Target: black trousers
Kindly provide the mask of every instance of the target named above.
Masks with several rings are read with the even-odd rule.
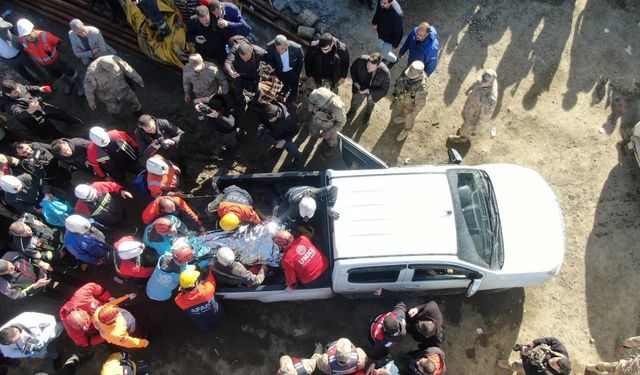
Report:
[[[297,72],[293,69],[287,72],[281,72],[276,75],[282,81],[283,85],[282,94],[289,92],[289,96],[287,98],[286,103],[290,103],[294,101],[297,97],[298,93],[298,88],[300,76],[300,72]]]
[[[24,78],[32,84],[35,85],[45,81],[44,73],[40,67],[25,53],[21,51],[14,58],[10,59],[3,59],[4,62],[17,72]]]

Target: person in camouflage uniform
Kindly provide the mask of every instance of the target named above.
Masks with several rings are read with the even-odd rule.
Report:
[[[640,374],[640,354],[636,353],[634,357],[627,359],[622,359],[616,362],[600,362],[593,364],[587,364],[586,370],[592,371],[598,374],[625,375],[635,375]],[[627,339],[620,342],[622,349],[640,348],[640,336],[636,336]]]
[[[467,99],[462,112],[463,122],[458,135],[453,135],[449,136],[449,140],[453,142],[460,143],[468,142],[470,137],[476,136],[480,128],[491,119],[496,108],[498,95],[498,84],[496,78],[497,76],[495,71],[491,69],[487,69],[473,85],[466,90]]]
[[[427,78],[424,72],[424,64],[420,61],[414,61],[405,71],[403,75],[395,82],[393,94],[396,107],[399,114],[391,120],[395,124],[401,124],[405,127],[396,137],[396,141],[401,142],[406,139],[409,133],[414,127],[416,116],[426,104],[428,93]]]
[[[551,337],[543,337],[515,348],[520,350],[520,360],[509,362],[503,359],[497,361],[496,365],[501,368],[519,373],[524,372],[525,375],[536,375],[543,374],[548,375],[571,374],[571,363],[569,359],[569,355],[565,347],[557,338]]]
[[[322,87],[312,91],[309,96],[309,104],[308,109],[311,115],[311,120],[309,124],[309,131],[311,136],[324,139],[321,146],[326,148],[326,154],[331,153],[333,148],[338,144],[338,132],[342,129],[346,122],[346,115],[345,106],[339,96],[327,88]]]
[[[114,55],[107,55],[96,59],[88,66],[84,81],[85,93],[90,109],[95,111],[96,107],[96,99],[104,103],[107,107],[108,112],[112,114],[119,114],[124,106],[133,112],[137,112],[141,110],[141,105],[138,100],[136,95],[126,81],[126,77],[136,82],[142,87],[144,87],[144,83],[140,75],[125,61],[119,57]]]
[[[229,87],[227,79],[223,72],[213,63],[209,62],[205,62],[200,54],[195,53],[189,56],[189,63],[184,65],[183,74],[183,86],[185,95],[184,98],[186,104],[191,100],[191,90],[195,97],[195,101],[207,103],[215,94],[227,94]]]

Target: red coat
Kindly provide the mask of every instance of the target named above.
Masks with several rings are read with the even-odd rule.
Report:
[[[20,44],[22,43],[24,51],[30,55],[39,65],[49,65],[54,63],[60,56],[60,52],[57,48],[57,46],[61,41],[58,37],[48,32],[39,30],[34,30],[36,34],[36,42],[28,42],[25,37],[19,37]]]
[[[176,207],[179,212],[179,215],[173,214],[173,215],[178,217],[181,221],[185,222],[185,216],[189,218],[200,226],[202,226],[202,222],[197,215],[191,208],[184,199],[176,196],[167,197],[174,201]],[[157,218],[161,216],[160,207],[160,200],[163,197],[158,197],[151,202],[144,210],[142,214],[142,221],[147,225],[154,221]]]
[[[98,193],[119,193],[123,188],[119,183],[113,182],[98,181],[91,183],[91,186],[96,189]],[[91,218],[92,215],[85,201],[79,199],[76,203],[75,207],[75,211],[78,213]]]
[[[100,163],[106,162],[106,160],[99,160],[98,157],[100,147],[93,142],[89,142],[91,143],[87,147],[87,158],[89,163],[92,167],[95,172],[99,177],[103,178],[107,175],[100,166]],[[134,139],[127,134],[126,132],[117,130],[110,130],[107,132],[112,142],[113,141],[118,141],[119,140],[128,144],[132,150],[138,149],[138,146]]]
[[[155,269],[155,266],[151,267],[144,267],[137,262],[136,258],[130,259],[121,259],[117,254],[117,250],[116,251],[114,256],[116,259],[116,271],[120,276],[128,278],[133,278],[146,279],[150,277]],[[116,250],[122,242],[129,241],[138,241],[132,236],[126,236],[121,238],[121,239],[114,243],[114,247]]]
[[[90,317],[94,314],[97,308],[108,302],[111,297],[110,293],[101,286],[95,283],[90,282],[78,289],[71,298],[62,307],[59,312],[60,319],[66,330],[68,336],[79,346],[84,347],[88,347],[102,343],[104,340],[100,335],[97,329],[91,324],[89,331],[82,331],[71,326],[67,321],[69,313],[76,309],[80,309],[86,311]]]
[[[307,237],[303,235],[294,240],[290,246],[285,251],[281,261],[281,265],[285,274],[286,284],[293,289],[297,288],[298,280],[303,284],[308,284],[312,282],[322,275],[327,269],[329,265],[328,259],[322,251],[317,249]]]
[[[230,202],[226,202],[222,201],[218,208],[218,216],[221,218],[228,213],[234,213],[237,215],[241,222],[252,222],[256,224],[260,224],[262,220],[252,207],[248,205]]]
[[[179,176],[181,172],[179,168],[169,163],[169,172],[165,175],[158,175],[147,172],[147,182],[148,188],[152,197],[160,197],[165,193],[173,191],[177,189],[179,185],[180,181]]]

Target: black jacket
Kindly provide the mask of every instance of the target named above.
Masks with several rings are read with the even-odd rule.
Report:
[[[289,65],[296,74],[299,76],[304,66],[304,54],[302,48],[299,44],[292,41],[288,41],[288,45]],[[279,76],[283,73],[282,69],[283,69],[281,58],[275,47],[275,41],[271,41],[267,46],[267,54],[266,61],[271,67],[275,68],[276,75]]]
[[[225,44],[227,43],[227,39],[222,29],[217,26],[215,18],[213,16],[208,27],[203,26],[198,19],[196,15],[194,15],[186,22],[187,34],[187,40],[195,45],[196,52],[202,55],[203,59],[209,61],[215,61],[219,64],[224,63],[226,56]],[[204,43],[200,44],[195,41],[196,36],[203,36],[206,40]]]
[[[307,51],[307,56],[305,60],[305,67],[306,75],[313,78],[317,81],[324,79],[330,79],[334,85],[341,78],[346,78],[349,71],[349,53],[346,44],[342,43],[336,38],[334,38],[334,47],[327,55],[323,54],[319,45],[319,40],[313,41]],[[329,64],[330,68],[329,72],[322,70],[324,58],[330,60],[324,62]]]
[[[25,213],[37,214],[36,210],[39,206],[40,201],[44,198],[44,195],[50,192],[49,186],[42,179],[25,173],[18,176],[15,176],[24,184],[24,188],[21,192],[14,194],[5,192],[5,202],[20,212]]]
[[[235,131],[235,120],[233,102],[230,95],[218,94],[213,97],[210,102],[214,100],[220,100],[223,104],[223,110],[217,118],[205,117],[209,124],[213,127],[215,131],[225,134],[232,133]]]
[[[86,164],[87,160],[87,147],[91,141],[81,138],[62,138],[70,148],[72,152],[71,156],[56,155],[57,158],[61,167],[65,168],[71,172],[77,169],[89,174],[93,175],[94,173],[92,168]]]
[[[149,134],[139,127],[134,132],[134,138],[138,146],[138,151],[145,160],[157,153],[171,160],[174,159],[175,153],[178,149],[179,143],[184,132],[182,129],[172,124],[167,119],[162,119],[154,118],[156,125],[156,134]],[[166,149],[162,147],[155,149],[152,145],[153,142],[160,139],[165,140],[172,139],[176,144]]]
[[[251,45],[253,49],[253,54],[250,60],[246,61],[243,61],[238,51],[239,44],[234,45],[228,55],[224,64],[224,69],[227,74],[234,71],[240,74],[240,79],[257,83],[259,79],[258,69],[261,61],[266,63],[267,53],[263,48],[256,45]]]
[[[381,62],[375,71],[371,74],[367,70],[368,55],[362,55],[353,62],[350,69],[352,81],[359,84],[361,89],[369,89],[369,93],[375,103],[387,95],[390,85],[390,73],[384,62]],[[352,89],[353,93],[357,92],[358,88],[353,84]]]
[[[378,2],[377,8],[371,23],[377,26],[377,30],[378,38],[386,42],[392,44],[393,48],[398,48],[404,34],[403,25],[404,18],[403,13],[398,1],[393,1],[388,9],[383,9]]]
[[[563,344],[557,339],[553,337],[543,337],[545,338],[540,338],[533,341],[533,347],[535,347],[544,344],[548,345],[552,351],[563,355],[567,358],[569,358],[569,354]],[[522,357],[524,370],[526,375],[539,375],[540,371],[531,363],[528,356],[526,357]],[[544,362],[546,368],[544,369],[553,374],[560,375],[556,371],[551,368],[548,364],[549,359],[558,356],[552,353],[548,353],[545,357]]]
[[[431,301],[427,303],[417,306],[418,311],[415,316],[411,317],[407,316],[407,330],[414,340],[418,342],[420,348],[438,347],[442,346],[444,337],[443,333],[444,329],[444,325],[443,316],[436,301]],[[427,337],[418,331],[416,325],[422,321],[431,321],[434,323],[436,331],[435,335],[431,337]]]
[[[261,112],[260,117],[260,121],[268,132],[268,134],[273,140],[273,142],[280,140],[292,141],[292,139],[299,131],[295,117],[288,112],[286,106],[282,103],[278,103],[274,104],[280,108],[281,114],[279,118],[273,123],[269,122],[265,111]]]

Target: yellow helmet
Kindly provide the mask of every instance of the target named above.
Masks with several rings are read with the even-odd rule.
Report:
[[[186,269],[180,274],[179,283],[181,288],[186,289],[192,288],[195,286],[198,279],[200,275],[200,272],[194,269]]]
[[[226,231],[230,232],[234,230],[239,226],[240,222],[240,220],[236,213],[227,213],[221,218],[219,223],[221,228]]]

